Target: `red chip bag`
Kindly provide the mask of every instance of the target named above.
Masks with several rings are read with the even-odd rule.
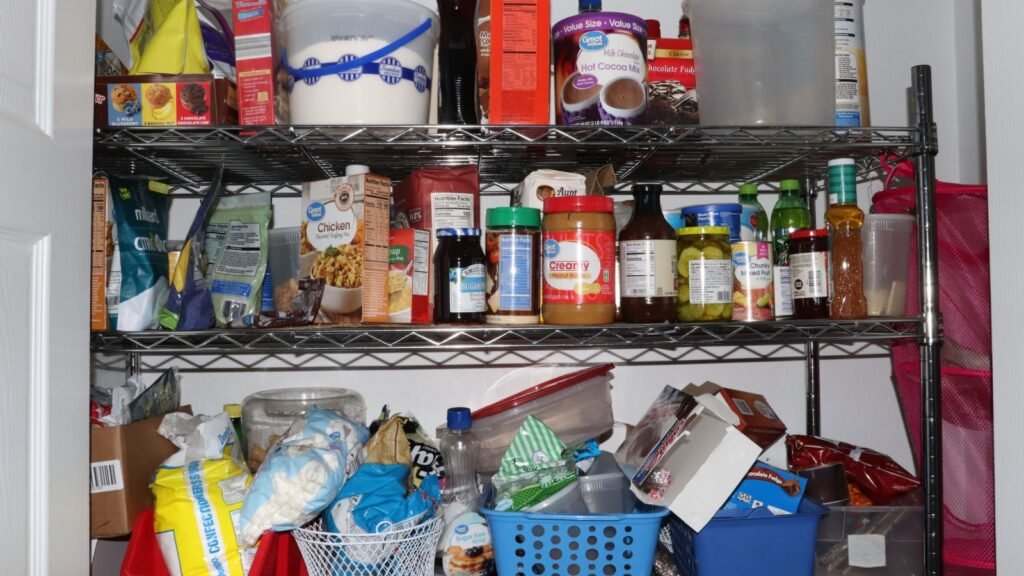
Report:
[[[877,505],[885,505],[895,496],[917,488],[921,484],[918,479],[887,456],[871,450],[836,441],[811,436],[797,435],[788,435],[786,442],[790,469],[797,470],[837,462],[844,465],[848,479],[854,483]]]

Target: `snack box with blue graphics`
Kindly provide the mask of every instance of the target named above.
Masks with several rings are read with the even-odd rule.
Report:
[[[722,509],[749,509],[766,507],[775,515],[791,514],[797,511],[803,498],[807,482],[803,477],[758,461],[750,470],[726,503]]]

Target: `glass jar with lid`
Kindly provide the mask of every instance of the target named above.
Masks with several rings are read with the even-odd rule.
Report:
[[[825,229],[800,229],[791,233],[788,242],[794,309],[794,319],[828,319],[830,314],[829,296],[830,292],[829,277],[829,231]]]
[[[732,319],[732,293],[733,279],[729,228],[717,226],[684,227],[676,231],[677,238],[679,283],[677,305],[678,319],[682,322],[728,321]]]
[[[434,278],[435,296],[434,319],[435,323],[461,323],[465,324],[482,323],[485,318],[486,309],[485,282],[486,275],[485,258],[480,240],[481,232],[479,228],[442,228],[437,231],[437,245],[434,257]]]

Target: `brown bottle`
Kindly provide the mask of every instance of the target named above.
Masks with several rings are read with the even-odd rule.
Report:
[[[675,320],[677,282],[675,233],[664,217],[660,205],[661,185],[637,185],[632,188],[635,206],[630,222],[622,229],[619,238],[620,273],[620,305],[622,321],[641,323],[671,322]]]

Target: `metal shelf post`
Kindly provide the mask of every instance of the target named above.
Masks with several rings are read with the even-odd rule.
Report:
[[[925,515],[925,571],[928,576],[942,575],[943,517],[942,480],[942,426],[940,358],[942,339],[942,321],[939,304],[938,273],[938,252],[935,195],[935,156],[938,151],[933,114],[930,66],[914,66],[912,82],[916,103],[920,152],[916,158],[916,174],[917,188],[920,296],[924,331],[921,347],[921,380],[923,409],[921,465],[924,471]]]

